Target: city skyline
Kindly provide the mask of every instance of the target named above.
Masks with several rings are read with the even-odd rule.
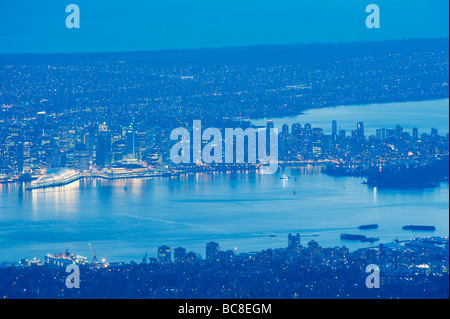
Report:
[[[0,279],[0,299],[56,298],[171,299],[415,299],[449,299],[449,145],[448,112],[449,92],[448,33],[441,25],[449,17],[431,4],[418,13],[419,2],[413,0],[409,6],[381,0],[381,29],[368,29],[366,3],[321,1],[295,3],[263,1],[259,8],[253,0],[210,3],[198,0],[190,4],[173,0],[172,23],[183,36],[195,29],[199,39],[185,38],[192,46],[262,42],[252,34],[267,33],[267,43],[274,37],[284,44],[232,48],[159,51],[55,54],[0,54]],[[22,19],[0,18],[0,26],[12,22],[0,37],[11,51],[71,51],[75,45],[79,51],[135,49],[142,35],[132,31],[139,25],[145,33],[148,25],[167,18],[163,13],[155,21],[139,20],[151,16],[146,9],[155,2],[139,2],[141,10],[114,2],[89,3],[80,0],[81,29],[75,20],[64,23],[66,2],[48,8],[49,19],[36,26],[34,35],[47,28],[41,37],[28,41],[30,24],[23,24],[23,35],[17,28],[35,8],[37,16],[26,22],[35,23],[42,17],[38,2],[23,7]],[[302,24],[290,25],[300,11],[314,21],[312,13],[324,12],[312,26],[327,22],[309,35],[319,43],[289,45],[293,35],[279,36],[281,30],[298,31]],[[211,42],[212,36],[234,16],[239,39],[226,32]],[[150,37],[142,46],[164,47],[168,42],[183,47],[174,37],[160,42]],[[323,37],[341,17],[353,16],[330,34],[333,44]],[[126,28],[109,14],[119,9],[131,24]],[[417,24],[412,27],[401,20],[393,22],[400,9]],[[352,33],[338,37],[340,32],[356,24],[362,24]],[[0,7],[18,10],[18,4],[1,3]],[[89,20],[102,6],[104,16]],[[274,6],[276,19],[270,21],[267,14]],[[270,33],[258,26],[279,26]],[[271,174],[264,174],[267,166],[277,167]],[[116,43],[104,33],[115,32]],[[71,33],[58,43],[55,38]],[[167,8],[167,3],[159,3],[158,9]],[[174,32],[168,28],[160,36]],[[385,26],[390,36],[384,39]],[[178,311],[188,311],[188,304]]]
[[[32,298],[37,296],[47,298],[141,298],[158,299],[163,298],[195,299],[200,298],[219,299],[276,299],[331,298],[346,299],[371,298],[409,298],[442,299],[448,298],[448,253],[449,239],[440,237],[417,238],[406,241],[397,241],[351,252],[345,247],[322,248],[316,240],[311,240],[305,245],[301,245],[301,236],[289,234],[287,247],[239,254],[234,251],[221,251],[217,242],[207,242],[205,259],[193,252],[186,253],[186,249],[179,247],[175,249],[173,262],[171,248],[165,245],[158,247],[157,258],[148,257],[147,251],[140,262],[120,262],[110,263],[105,260],[97,262],[95,249],[93,262],[89,262],[87,258],[73,255],[67,247],[65,253],[47,254],[44,263],[38,259],[24,259],[14,266],[0,267],[5,284],[0,283],[0,292],[4,298]],[[83,272],[84,284],[76,290],[63,286],[59,279],[61,274],[69,265],[77,265]],[[379,289],[368,289],[366,277],[369,267],[374,265],[382,274]],[[44,278],[46,275],[54,278],[50,282],[40,279],[36,280],[40,288],[36,291],[28,288],[27,277]],[[127,287],[128,293],[117,289],[116,285]],[[101,291],[88,288],[97,285],[103,286]],[[10,289],[5,289],[6,285],[12,285]],[[423,277],[430,278],[422,282]]]

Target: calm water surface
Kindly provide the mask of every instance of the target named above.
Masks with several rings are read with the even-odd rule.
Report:
[[[357,178],[335,178],[320,173],[317,168],[300,168],[282,172],[294,177],[287,182],[280,180],[280,175],[263,176],[253,172],[228,174],[224,173],[191,175],[174,178],[110,181],[101,180],[81,181],[63,187],[25,192],[17,185],[0,186],[0,261],[15,261],[21,258],[42,257],[46,254],[64,250],[69,244],[73,252],[86,256],[91,256],[87,243],[92,242],[100,257],[112,261],[139,261],[148,249],[150,256],[155,256],[157,247],[166,244],[173,248],[180,246],[204,255],[205,244],[210,241],[218,241],[222,249],[233,249],[237,246],[238,252],[258,251],[263,249],[287,247],[287,233],[302,233],[302,245],[313,239],[325,247],[346,246],[352,249],[371,246],[367,244],[341,241],[339,237],[342,232],[381,237],[381,242],[391,242],[394,238],[405,239],[427,235],[431,233],[403,231],[402,226],[409,224],[434,225],[438,228],[434,235],[449,236],[449,188],[447,182],[437,188],[421,190],[389,190],[373,189],[361,184],[362,180]],[[358,231],[358,225],[377,223],[381,227],[375,231]]]

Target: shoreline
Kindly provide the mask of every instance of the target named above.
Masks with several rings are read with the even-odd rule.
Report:
[[[401,103],[428,102],[426,101],[433,102],[444,100],[450,100],[450,96],[443,97],[428,98],[418,99],[406,99],[390,101],[386,101],[382,100],[378,101],[369,101],[357,103],[355,102],[349,102],[336,105],[326,105],[308,106],[299,113],[292,113],[292,115],[288,114],[275,117],[267,117],[250,119],[249,122],[258,121],[264,121],[277,119],[290,118],[294,118],[303,115],[308,111],[312,110],[328,108],[332,109],[341,107],[356,106],[360,107],[364,106],[368,106],[376,104],[385,105],[383,104]]]
[[[35,186],[35,187],[30,186],[26,187],[26,191],[31,191],[41,189],[56,188],[70,185],[81,180],[91,180],[100,179],[112,181],[119,180],[133,180],[167,177],[177,177],[182,175],[199,174],[228,173],[227,172],[241,173],[244,171],[258,171],[258,168],[252,167],[229,169],[231,168],[223,169],[209,167],[208,169],[187,171],[173,173],[153,174],[147,174],[140,176],[124,176],[110,177],[98,174],[86,175],[81,174],[81,176],[67,182],[57,182],[52,185]],[[449,183],[449,180],[443,180],[436,183],[424,185],[418,184],[402,187],[398,185],[389,186],[383,185],[373,185],[367,182],[367,176],[347,174],[341,175],[335,174],[325,171],[329,162],[325,161],[326,162],[288,162],[290,163],[282,162],[278,163],[281,169],[275,174],[280,174],[287,169],[312,168],[324,168],[320,173],[335,178],[358,178],[362,180],[361,184],[365,185],[370,188],[379,188],[396,190],[415,189],[433,189],[444,183]],[[0,185],[21,184],[26,184],[31,182],[29,181],[24,181],[17,178],[13,181],[0,181]]]
[[[77,178],[67,182],[58,183],[53,185],[36,186],[34,187],[31,186],[26,188],[27,191],[31,191],[37,189],[43,189],[60,187],[72,184],[73,183],[80,180],[91,179],[95,179],[116,180],[141,179],[151,178],[162,177],[171,177],[179,175],[177,174],[171,174],[166,176],[165,174],[159,174],[155,175],[151,175],[135,176],[123,177],[125,176],[117,177],[110,177],[99,175],[85,176],[81,176]]]
[[[444,135],[450,132],[448,121],[436,124],[423,123],[421,119],[417,116],[413,119],[403,118],[399,111],[403,107],[402,111],[406,114],[409,112],[425,112],[426,106],[420,107],[413,104],[419,103],[421,104],[432,103],[442,103],[446,106],[442,112],[442,116],[448,117],[448,106],[450,99],[448,95],[444,97],[429,99],[411,99],[396,101],[388,101],[360,103],[354,103],[350,102],[331,106],[327,105],[314,107],[308,107],[298,114],[279,116],[268,116],[260,118],[252,118],[246,119],[251,125],[257,127],[265,126],[268,120],[274,121],[275,126],[281,132],[283,124],[291,125],[298,123],[302,124],[309,123],[313,126],[317,126],[323,129],[325,134],[331,134],[331,124],[332,120],[337,120],[339,128],[350,132],[355,126],[357,121],[365,122],[367,135],[376,135],[376,129],[393,127],[400,125],[407,129],[411,129],[416,126],[423,132],[437,126],[439,130]],[[392,119],[399,119],[394,123],[379,123],[381,122],[372,116],[379,112],[372,111],[372,108],[377,107],[382,109],[388,107],[393,112]],[[367,119],[359,117],[350,123],[349,117],[341,117],[339,111],[343,112],[350,109],[356,113],[365,112],[368,117]],[[334,114],[329,114],[325,117],[320,114],[313,113],[318,112],[336,113]]]
[[[309,238],[308,241],[316,241],[322,249],[347,248],[349,251],[351,253],[362,250],[367,250],[378,249],[378,250],[382,247],[387,245],[402,244],[418,240],[448,240],[449,235],[445,236],[434,235],[426,236],[413,236],[408,239],[401,240],[395,239],[388,242],[378,242],[375,246],[373,243],[369,243],[371,246],[353,249],[352,249],[344,244],[354,242],[353,240],[340,239],[341,244],[337,245],[332,245],[322,246],[319,239],[315,239],[321,235],[313,236],[315,235],[309,235],[301,234],[301,238]],[[37,260],[40,258],[35,256],[28,259],[26,257],[22,258],[18,261],[0,261],[0,269],[5,267],[16,266],[20,263],[20,260],[33,260],[33,259]],[[247,255],[257,253],[262,253],[267,250],[277,251],[278,250],[286,250],[286,247],[279,247],[275,248],[267,248],[260,250],[252,250],[241,252],[237,255]],[[108,262],[108,264],[122,264],[129,265],[136,261],[132,260],[127,261],[121,260],[117,260],[115,258]],[[53,253],[48,252],[43,254],[43,260],[47,256]],[[307,246],[307,242],[302,245],[305,249]],[[201,253],[195,252],[199,255],[203,255]],[[92,265],[91,263],[88,265]]]
[[[198,168],[184,171],[160,173],[154,174],[144,174],[136,176],[109,176],[96,173],[84,173],[80,172],[80,176],[67,182],[56,182],[52,185],[35,186],[35,187],[30,186],[25,188],[27,190],[53,188],[69,185],[79,180],[90,179],[120,180],[135,179],[157,178],[160,177],[174,177],[182,175],[195,174],[202,173],[207,174],[219,172],[219,173],[228,172],[255,171],[259,169],[251,164],[247,167],[231,167],[223,168],[214,166],[210,166],[205,169]],[[284,168],[293,168],[313,166],[314,167],[322,167],[328,162],[308,162],[287,163],[283,162],[279,162],[279,165]],[[29,183],[33,180],[20,180],[20,176],[15,176],[6,181],[0,181],[0,184],[12,184]]]

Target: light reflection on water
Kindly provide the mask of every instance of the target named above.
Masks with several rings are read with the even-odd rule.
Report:
[[[104,180],[82,180],[63,187],[24,192],[18,185],[0,185],[0,261],[13,261],[21,258],[42,257],[46,254],[64,250],[69,243],[74,253],[90,256],[88,242],[93,243],[100,256],[112,261],[140,260],[147,249],[154,256],[159,245],[166,244],[174,248],[181,246],[204,255],[205,244],[210,241],[218,241],[224,250],[238,248],[239,252],[259,251],[263,249],[286,247],[288,233],[301,233],[303,245],[313,238],[325,247],[345,245],[351,249],[370,246],[366,244],[340,241],[339,237],[342,232],[361,233],[356,227],[366,224],[380,224],[379,230],[364,231],[364,235],[380,237],[381,242],[389,242],[396,238],[403,239],[430,235],[427,233],[402,231],[401,227],[408,224],[435,225],[437,230],[433,235],[449,235],[448,182],[434,189],[396,190],[374,189],[361,184],[362,179],[345,177],[335,178],[320,173],[319,168],[303,167],[289,170],[276,175],[260,175],[253,172],[201,174],[184,175],[177,178],[164,178],[110,181]],[[284,173],[292,177],[288,182],[279,179]]]

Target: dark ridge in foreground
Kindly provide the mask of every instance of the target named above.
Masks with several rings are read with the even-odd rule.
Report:
[[[449,38],[437,38],[435,39],[414,39],[373,42],[329,43],[294,44],[290,45],[266,45],[242,47],[171,50],[128,52],[73,53],[25,54],[10,54],[0,55],[0,64],[16,64],[20,63],[29,64],[58,64],[89,63],[95,61],[107,61],[126,60],[130,63],[153,65],[181,66],[186,65],[244,65],[248,66],[269,65],[314,64],[369,56],[376,57],[392,54],[400,54],[443,51],[449,51]]]

